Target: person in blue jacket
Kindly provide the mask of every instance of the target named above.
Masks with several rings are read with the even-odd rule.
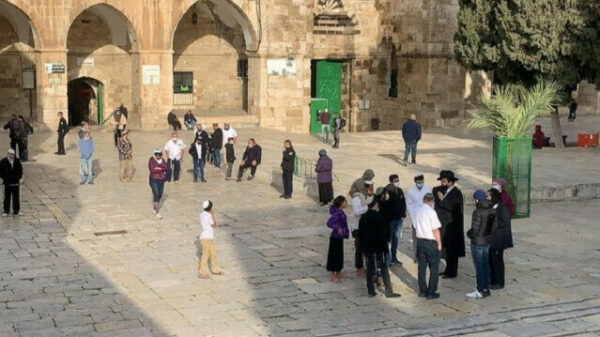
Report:
[[[409,153],[411,154],[411,163],[416,164],[417,147],[417,143],[421,140],[421,127],[419,123],[417,123],[415,114],[411,114],[409,119],[403,124],[402,130],[402,134],[405,144],[405,151],[404,158],[402,164],[404,166],[408,165],[407,164]]]

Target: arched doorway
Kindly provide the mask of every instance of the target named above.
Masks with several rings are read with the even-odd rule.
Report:
[[[95,124],[101,124],[118,107],[122,104],[131,112],[128,122],[135,124],[138,118],[136,112],[139,96],[134,94],[139,86],[136,69],[139,56],[137,52],[137,37],[130,22],[122,12],[107,4],[99,4],[90,7],[79,14],[72,23],[68,33],[67,46],[68,52],[67,56],[69,87],[69,114],[74,118],[70,120],[73,125],[79,124],[84,118]]]
[[[228,113],[246,112],[248,108],[248,63],[247,48],[254,48],[255,40],[255,33],[249,20],[239,8],[228,1],[207,0],[197,2],[189,8],[180,20],[174,31],[173,40],[173,93],[175,110],[218,111]]]
[[[31,21],[27,15],[18,8],[6,1],[0,0],[0,120],[6,120],[13,114],[23,115],[28,120],[36,120],[37,101],[35,75],[36,70],[35,49],[39,44],[36,39],[36,32]]]
[[[86,121],[92,125],[101,125],[104,119],[103,84],[97,80],[92,78],[83,77],[70,81],[68,85],[68,105],[69,123],[74,126],[82,124],[81,122]]]

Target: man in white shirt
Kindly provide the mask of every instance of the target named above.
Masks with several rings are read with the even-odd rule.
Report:
[[[435,205],[433,194],[429,193],[423,197],[423,203],[414,210],[412,222],[413,228],[416,234],[417,240],[418,276],[419,290],[419,297],[424,297],[428,299],[436,299],[441,296],[437,292],[439,274],[438,276],[440,258],[440,254],[442,246],[440,229],[441,225],[436,212],[434,209]],[[426,282],[426,270],[429,266],[430,273],[428,286]]]
[[[181,163],[183,159],[183,150],[187,147],[182,140],[178,138],[177,132],[172,132],[172,139],[168,141],[165,145],[164,149],[165,153],[164,157],[168,158],[167,159],[167,164],[169,165],[170,171],[167,176],[167,181],[171,182],[171,177],[176,183],[179,179],[181,167]]]
[[[350,224],[351,228],[351,232],[354,239],[355,251],[355,267],[359,276],[364,276],[365,274],[363,251],[360,242],[358,231],[360,217],[367,212],[369,208],[368,206],[372,203],[374,196],[374,185],[373,181],[367,180],[365,183],[365,190],[366,195],[356,191],[352,196],[352,208],[353,216]]]
[[[428,193],[432,193],[431,189],[424,183],[424,175],[419,173],[414,177],[414,181],[415,185],[410,188],[407,192],[406,195],[407,209],[411,217],[415,209],[422,205],[424,196]]]
[[[223,147],[227,143],[229,138],[233,138],[234,145],[235,144],[236,144],[238,139],[238,135],[235,129],[231,128],[230,124],[228,123],[224,123],[223,136]]]

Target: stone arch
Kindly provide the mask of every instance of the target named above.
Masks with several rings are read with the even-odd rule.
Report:
[[[221,18],[228,26],[233,27],[239,25],[244,35],[245,43],[247,49],[256,49],[259,43],[256,31],[251,21],[241,8],[236,3],[231,0],[194,0],[192,1],[188,1],[184,6],[182,11],[177,13],[177,17],[173,20],[174,24],[171,28],[170,39],[170,45],[172,50],[175,38],[175,34],[182,20],[191,9],[199,3],[208,4],[215,7],[215,12],[219,14]]]
[[[37,49],[41,49],[42,45],[39,33],[39,30],[36,24],[31,17],[32,10],[26,2],[18,1],[14,1],[0,0],[0,16],[4,16],[11,24],[17,36],[19,42]]]

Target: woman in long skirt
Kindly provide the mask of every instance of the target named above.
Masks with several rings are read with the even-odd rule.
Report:
[[[338,196],[334,201],[329,211],[331,215],[327,223],[327,226],[332,229],[330,238],[326,270],[331,272],[331,282],[340,282],[343,277],[342,272],[344,263],[343,244],[343,240],[349,238],[349,228],[344,210],[347,206],[347,202],[344,196]]]
[[[315,170],[317,173],[317,181],[319,188],[319,198],[322,205],[323,206],[327,204],[333,200],[332,173],[332,161],[327,155],[326,150],[322,149],[319,152],[319,158],[317,162]]]

